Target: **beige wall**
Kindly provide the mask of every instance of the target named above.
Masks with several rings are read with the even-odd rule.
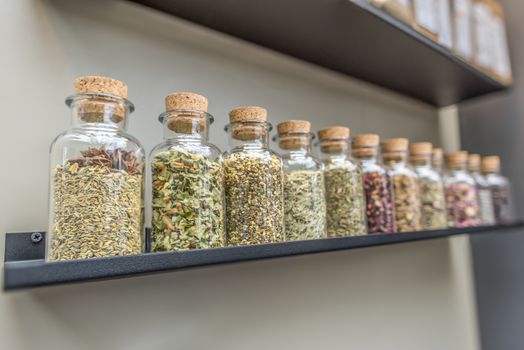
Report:
[[[477,349],[475,314],[472,301],[468,240],[459,238],[453,241],[444,240],[201,269],[116,281],[103,282],[0,295],[0,338],[7,349],[174,349],[199,349],[210,348],[247,349],[288,348],[317,349],[331,344],[333,348],[396,349]],[[161,140],[161,127],[156,121],[165,94],[175,90],[197,91],[210,98],[210,111],[217,118],[210,137],[223,149],[228,141],[222,129],[229,109],[240,104],[256,104],[268,107],[273,122],[291,118],[311,119],[315,129],[334,124],[349,125],[354,133],[377,132],[385,137],[406,136],[414,140],[439,141],[437,111],[428,106],[317,67],[285,57],[128,3],[96,1],[35,1],[0,1],[1,64],[3,81],[0,92],[3,110],[1,147],[3,162],[0,183],[4,200],[0,204],[0,233],[46,229],[47,175],[48,148],[52,138],[69,126],[69,114],[62,101],[72,90],[73,77],[84,74],[105,74],[126,81],[137,110],[131,117],[129,131],[141,140],[148,151]]]

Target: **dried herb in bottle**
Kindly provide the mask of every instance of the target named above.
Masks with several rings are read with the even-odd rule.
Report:
[[[152,161],[153,199],[152,230],[152,238],[151,247],[152,251],[163,251],[197,249],[220,247],[225,246],[225,238],[223,226],[223,182],[221,166],[219,160],[211,160],[201,155],[181,150],[172,149],[157,154]]]
[[[134,154],[119,150],[109,151],[103,148],[90,148],[82,152],[82,157],[65,162],[63,166],[56,166],[53,175],[54,184],[52,198],[53,204],[51,240],[48,255],[48,260],[65,260],[136,254],[142,252],[142,172]]]
[[[166,111],[160,118],[164,125],[164,134],[165,142],[156,147],[151,153],[152,195],[152,223],[151,248],[152,252],[165,251],[180,251],[194,249],[205,249],[225,246],[223,177],[220,150],[208,142],[208,128],[213,119],[207,112],[208,102],[206,98],[194,93],[178,92],[166,96]]]
[[[466,172],[467,160],[467,153],[462,151],[447,154],[447,165],[448,171],[445,176],[444,180],[446,191],[446,197],[448,217],[448,227],[466,227],[477,226],[481,224],[479,207],[476,186],[474,179]]]
[[[412,232],[421,230],[421,205],[418,175],[409,167],[406,164],[408,145],[408,140],[404,138],[397,138],[384,141],[382,146],[384,163],[386,164],[388,173],[391,179],[393,187],[393,194],[395,210],[395,218],[396,228],[398,232]]]
[[[366,210],[368,233],[391,233],[395,232],[395,221],[393,201],[393,191],[390,178],[382,164],[377,161],[379,136],[375,134],[364,134],[353,137],[353,154],[360,162],[362,169],[363,185],[366,202]]]
[[[432,148],[432,144],[427,142],[414,143],[410,145],[410,162],[419,177],[420,197],[422,208],[422,229],[427,230],[435,230],[447,228],[447,218],[445,192],[443,182],[439,172],[434,169],[431,162]]]
[[[481,159],[479,154],[469,154],[468,157],[468,169],[469,173],[474,180],[476,185],[477,191],[477,197],[479,206],[481,223],[484,225],[494,225],[495,223],[494,208],[493,204],[491,191],[489,186],[485,178],[481,175],[480,170],[480,161]]]
[[[324,165],[324,174],[326,189],[327,227],[327,232],[329,237],[340,237],[365,235],[367,233],[365,213],[364,192],[362,185],[362,175],[360,165],[351,158],[349,141],[350,133],[349,128],[343,127],[331,127],[319,131],[320,148]]]
[[[389,177],[386,173],[377,171],[365,172],[363,175],[364,190],[366,197],[366,209],[368,232],[371,233],[391,233],[395,232],[394,217],[394,210],[392,192],[392,185]]]
[[[511,199],[510,183],[504,176],[500,175],[500,158],[497,156],[489,156],[482,159],[482,173],[484,174],[486,182],[491,193],[494,210],[495,222],[498,224],[510,224],[514,219],[514,214]]]
[[[271,125],[267,122],[267,113],[265,109],[258,107],[240,107],[229,112],[230,123],[225,129],[231,133],[232,148],[225,154],[223,164],[226,207],[226,223],[227,245],[232,246],[280,242],[284,241],[283,196],[283,167],[282,160],[279,156],[268,149],[268,133]]]
[[[321,170],[295,170],[284,173],[284,212],[286,236],[286,241],[314,239],[318,239],[325,236],[326,224],[326,211],[324,187],[323,175]]]
[[[284,218],[286,237],[287,241],[325,238],[326,230],[326,209],[324,181],[321,162],[311,155],[311,140],[315,137],[311,133],[311,123],[301,120],[289,120],[278,125],[278,142],[283,160],[284,178]]]

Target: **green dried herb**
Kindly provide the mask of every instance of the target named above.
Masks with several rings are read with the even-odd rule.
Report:
[[[220,160],[211,160],[199,154],[193,153],[180,149],[172,149],[157,154],[152,161],[152,198],[153,203],[151,247],[152,251],[175,251],[193,249],[204,249],[224,246],[225,242],[223,222],[224,218],[223,201],[223,178]]]
[[[418,180],[416,177],[400,174],[391,176],[393,187],[393,191],[395,214],[395,219],[396,227],[398,232],[406,232],[421,231],[421,209],[419,193]]]
[[[318,239],[325,236],[326,224],[326,208],[325,201],[324,184],[322,171],[318,170],[296,170],[284,173],[284,214],[286,237],[286,241],[314,239]]]
[[[447,218],[445,196],[444,187],[442,183],[421,178],[420,181],[421,194],[422,210],[422,228],[426,230],[432,230],[443,229],[447,227]]]
[[[367,231],[366,228],[364,209],[364,196],[362,184],[362,175],[359,167],[352,168],[348,167],[333,167],[326,164],[326,170],[324,174],[326,193],[327,217],[327,233],[329,237],[340,237],[365,235]]]
[[[49,260],[65,260],[136,254],[141,252],[143,244],[142,225],[142,171],[134,154],[119,150],[107,151],[103,148],[91,148],[82,152],[82,158],[69,161],[55,168],[53,175],[53,191],[52,196],[53,214],[48,256]]]
[[[227,242],[228,246],[281,242],[284,240],[283,207],[283,183],[282,162],[280,158],[275,155],[266,153],[255,154],[233,153],[223,161],[226,207],[226,222]]]

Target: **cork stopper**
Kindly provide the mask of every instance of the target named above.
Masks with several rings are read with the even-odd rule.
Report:
[[[467,157],[468,155],[466,151],[459,151],[455,152],[449,153],[446,156],[446,161],[448,169],[465,169],[467,165]]]
[[[303,120],[290,120],[277,124],[277,130],[280,137],[284,134],[292,132],[301,133],[309,133],[311,130],[311,123],[307,121]]]
[[[241,106],[243,107],[238,107],[234,109],[229,112],[229,119],[231,123],[246,121],[256,121],[263,122],[267,121],[267,111],[265,108],[254,106]]]
[[[335,127],[326,128],[318,131],[318,136],[320,141],[333,140],[340,140],[349,139],[350,135],[350,129],[346,127],[339,126],[335,126]]]
[[[116,123],[120,123],[125,118],[127,111],[125,105],[115,102],[110,104],[106,99],[100,98],[93,98],[76,105],[78,115],[86,122],[102,122],[107,118]],[[127,84],[109,77],[97,76],[84,76],[76,79],[73,84],[74,88],[76,94],[107,94],[122,98],[127,98]]]
[[[254,106],[242,106],[234,109],[229,112],[229,117],[230,123],[241,123],[238,125],[232,125],[232,137],[238,140],[247,141],[254,140],[263,136],[267,131],[267,111],[265,108]],[[246,124],[241,124],[243,121]]]
[[[198,94],[190,92],[175,92],[170,94],[165,97],[165,108],[166,112],[177,110],[192,110],[196,111],[207,112],[208,108],[208,102],[207,98]]]
[[[480,171],[481,158],[479,154],[470,154],[469,153],[467,162],[468,166],[467,167],[469,172],[476,172]]]
[[[420,142],[416,143],[412,143],[409,148],[410,150],[410,154],[415,155],[427,155],[431,156],[432,151],[433,147],[431,143],[429,142]]]
[[[486,174],[491,173],[498,173],[500,170],[500,158],[497,156],[488,156],[482,158],[482,173]]]
[[[352,146],[353,154],[356,158],[369,157],[376,156],[378,152],[378,147],[380,140],[379,136],[376,134],[363,134],[355,136],[352,140]]]
[[[99,76],[83,76],[75,79],[74,84],[75,94],[100,93],[113,95],[122,98],[127,98],[128,88],[126,84],[118,80],[109,77]]]
[[[384,152],[407,152],[409,143],[408,139],[404,138],[396,138],[394,139],[389,139],[382,142],[382,148]]]
[[[417,143],[412,143],[409,148],[410,152],[410,162],[415,164],[426,163],[430,161],[433,147],[431,143],[427,142],[419,142]]]
[[[281,123],[277,125],[277,129],[279,137],[279,146],[283,149],[295,149],[309,146],[311,139],[311,123],[307,121],[303,120],[290,120]]]
[[[320,148],[322,152],[327,153],[334,153],[345,152],[349,150],[349,145],[350,129],[346,127],[340,126],[336,126],[323,129],[318,131],[318,135],[320,143]]]
[[[400,160],[406,156],[408,148],[409,143],[408,139],[404,138],[395,138],[393,139],[389,139],[382,142],[382,157],[386,160]]]
[[[190,92],[175,92],[165,96],[165,108],[167,113],[174,112],[167,115],[167,127],[177,133],[191,134],[194,133],[200,133],[206,130],[207,126],[206,114],[208,107],[208,102],[207,98],[198,94]]]
[[[362,134],[354,137],[352,143],[352,147],[355,148],[360,148],[377,147],[379,144],[380,139],[378,135],[376,134]]]

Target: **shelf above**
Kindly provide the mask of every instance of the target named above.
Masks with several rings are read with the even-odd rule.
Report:
[[[447,49],[435,43],[412,28],[363,0],[272,0],[260,1],[230,0],[226,2],[211,0],[130,0],[147,6],[274,50],[418,99],[438,107],[446,106],[489,93],[504,90],[505,86],[458,58]]]
[[[329,238],[316,240],[238,247],[191,251],[176,253],[148,253],[132,256],[45,263],[44,259],[45,245],[45,232],[6,233],[4,275],[4,291],[97,280],[119,278],[198,267],[246,261],[257,260],[352,249],[447,237],[456,235],[511,231],[517,228],[524,228],[524,224],[513,225],[432,231],[411,233],[381,234],[342,238]]]

